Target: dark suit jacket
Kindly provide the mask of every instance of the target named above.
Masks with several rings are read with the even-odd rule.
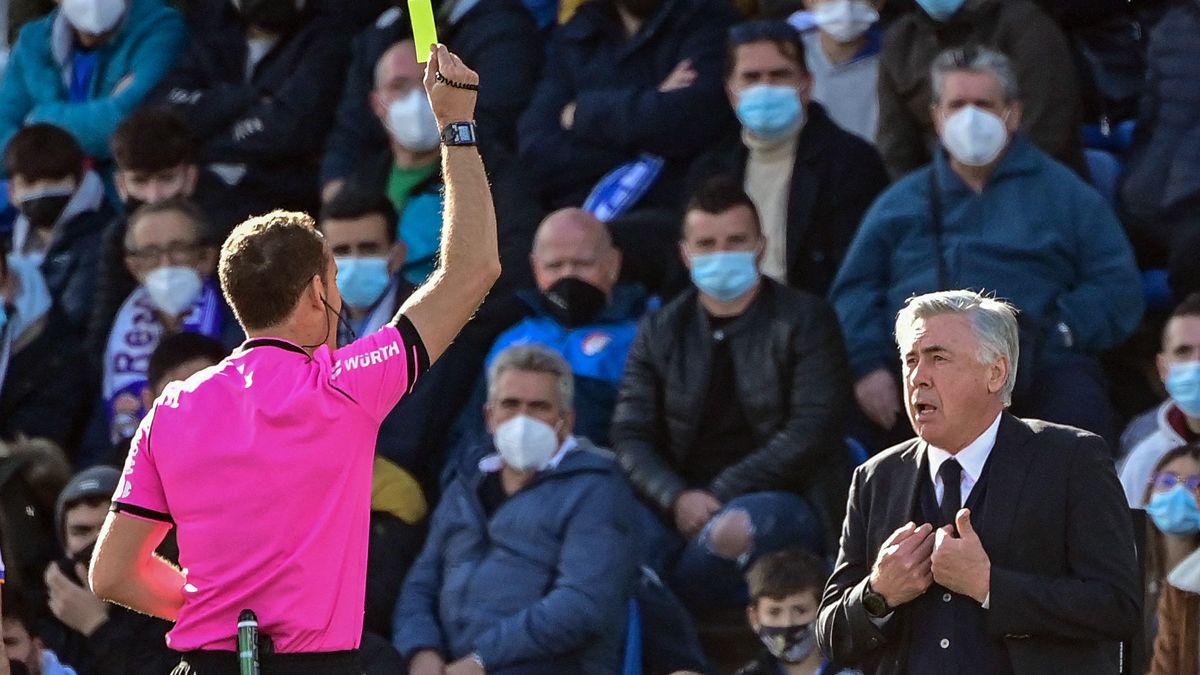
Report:
[[[1104,441],[1090,433],[1035,420],[1021,420],[1005,412],[989,461],[987,504],[977,528],[992,564],[987,632],[1004,638],[1014,674],[1091,675],[1116,672],[1116,642],[1135,636],[1141,627],[1141,597],[1131,520]],[[912,517],[920,480],[930,480],[919,468],[927,443],[915,438],[879,454],[854,471],[839,557],[821,603],[816,634],[822,649],[838,663],[862,664],[866,673],[888,674],[905,672],[908,607],[900,606],[880,628],[871,621],[861,603],[869,572],[884,540]]]

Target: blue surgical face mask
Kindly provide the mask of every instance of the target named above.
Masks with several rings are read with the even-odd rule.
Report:
[[[1200,361],[1189,361],[1174,364],[1170,366],[1165,384],[1167,390],[1172,399],[1185,414],[1194,418],[1200,418]]]
[[[937,21],[942,22],[946,21],[958,11],[966,1],[964,0],[916,0],[918,5],[932,18]]]
[[[344,303],[354,309],[368,309],[377,302],[391,282],[387,257],[336,257],[335,261],[338,269],[337,285]]]
[[[739,93],[735,112],[742,125],[753,134],[762,138],[777,138],[802,125],[804,116],[804,110],[798,92],[794,87],[777,85],[760,84],[746,88]]]
[[[1195,496],[1185,485],[1178,484],[1168,490],[1153,493],[1146,509],[1158,530],[1166,534],[1179,536],[1200,533],[1200,513]]]
[[[750,290],[759,278],[754,252],[746,251],[730,251],[691,256],[691,278],[699,290],[722,302],[728,302],[740,297]]]

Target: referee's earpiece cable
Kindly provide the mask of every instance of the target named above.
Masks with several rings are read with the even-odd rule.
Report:
[[[326,331],[324,340],[314,345],[301,345],[301,348],[307,351],[316,349],[325,344],[328,340],[330,329],[329,312],[337,316],[339,325],[344,326],[349,333],[352,341],[357,340],[356,332],[350,324],[342,317],[341,313],[335,310],[327,301],[324,297],[321,297],[322,303],[327,307],[326,320]]]

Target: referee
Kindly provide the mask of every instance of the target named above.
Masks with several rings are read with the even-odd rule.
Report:
[[[479,76],[439,44],[427,64],[423,85],[443,134],[442,169],[445,182],[445,211],[440,266],[385,328],[336,350],[337,321],[341,307],[334,258],[308,215],[278,211],[239,224],[222,247],[219,269],[222,290],[249,339],[226,360],[166,389],[138,429],[93,558],[90,583],[99,597],[176,623],[166,642],[183,656],[175,675],[237,674],[236,629],[241,610],[256,612],[260,631],[274,646],[260,656],[264,674],[362,673],[357,654],[363,621],[372,458],[380,422],[442,353],[477,308],[500,272],[492,199],[475,142],[473,117]],[[172,526],[177,533],[180,570],[153,554]]]

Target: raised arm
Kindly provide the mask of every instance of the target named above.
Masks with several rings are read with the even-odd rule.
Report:
[[[491,193],[477,147],[472,146],[442,146],[443,177],[445,184],[445,203],[439,264],[427,282],[405,302],[394,322],[399,321],[401,315],[407,317],[420,335],[431,364],[442,354],[479,306],[500,273],[495,214]],[[439,126],[473,119],[476,95],[475,91],[451,86],[434,78],[439,71],[445,80],[462,84],[477,85],[478,76],[442,45],[437,44],[427,65],[424,83]]]

